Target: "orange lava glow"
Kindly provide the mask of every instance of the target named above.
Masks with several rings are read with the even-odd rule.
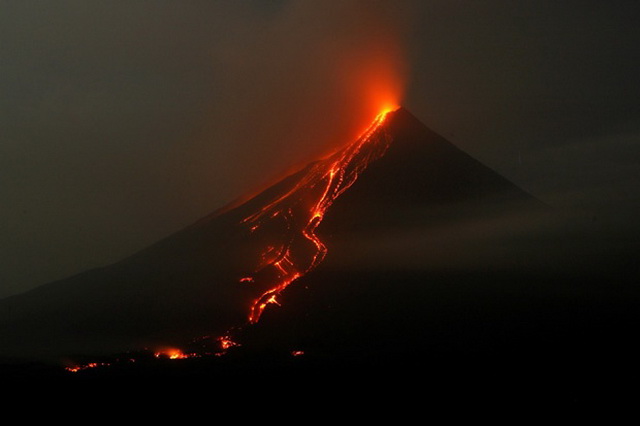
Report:
[[[399,108],[387,91],[381,90],[372,95],[379,106],[376,117],[354,142],[313,164],[299,182],[292,188],[277,197],[254,213],[244,218],[241,223],[250,235],[260,234],[262,228],[269,228],[273,221],[284,221],[287,234],[284,238],[285,243],[274,241],[264,245],[257,257],[257,267],[237,280],[240,284],[263,289],[259,296],[252,301],[247,318],[249,324],[257,324],[268,305],[280,305],[277,296],[292,283],[313,269],[325,259],[327,248],[316,232],[326,213],[336,199],[354,184],[361,173],[370,163],[383,156],[391,141],[386,131],[385,123],[389,114]],[[221,349],[213,355],[224,356],[230,348],[242,346],[231,339],[232,330],[214,339]],[[179,349],[167,349],[156,353],[156,357],[166,357],[170,359],[190,358],[196,354],[183,354]],[[305,351],[291,351],[292,356],[303,356]],[[305,256],[299,253],[304,242],[307,247]]]
[[[234,347],[239,346],[241,345],[235,342],[227,335],[218,338],[217,340],[220,345],[222,352],[217,354],[225,353],[228,349]]]
[[[367,7],[351,11],[368,31],[354,31],[352,23],[346,23],[346,28],[342,28],[326,40],[311,45],[314,49],[298,52],[300,66],[306,69],[302,81],[295,75],[272,87],[273,81],[278,81],[279,77],[275,75],[261,86],[262,98],[251,97],[249,103],[256,116],[250,117],[251,127],[242,122],[233,127],[235,137],[249,141],[255,141],[255,129],[260,129],[260,137],[265,146],[276,147],[275,152],[287,149],[292,155],[287,157],[271,156],[268,164],[277,164],[277,169],[267,169],[267,179],[263,174],[245,194],[232,202],[220,211],[227,211],[242,204],[283,178],[297,171],[309,162],[327,155],[341,148],[345,142],[355,140],[379,112],[397,109],[403,102],[409,75],[409,65],[403,37],[404,29],[393,24],[393,19],[367,3]],[[330,125],[317,117],[332,116]],[[324,14],[328,8],[323,6],[318,12]],[[287,97],[282,96],[283,87],[287,89]],[[254,161],[248,154],[248,161]]]
[[[109,365],[111,364],[106,363],[101,363],[94,362],[86,364],[73,366],[71,367],[66,367],[65,369],[70,372],[75,373],[85,370]]]
[[[336,106],[335,112],[349,118],[350,123],[345,123],[345,132],[341,135],[351,141],[360,134],[370,122],[371,117],[382,112],[388,112],[398,109],[404,99],[408,76],[408,63],[402,41],[398,31],[391,28],[387,28],[374,35],[369,34],[360,41],[368,47],[364,49],[344,50],[337,61],[341,68],[340,75],[343,92],[350,95],[343,106]],[[377,17],[384,21],[385,17]],[[340,139],[334,142],[341,143]]]
[[[370,163],[384,154],[391,141],[384,130],[384,124],[388,114],[394,108],[386,107],[378,115],[366,131],[353,143],[330,156],[313,164],[306,175],[291,189],[264,206],[260,210],[245,218],[243,222],[251,233],[258,232],[262,226],[266,227],[274,220],[284,220],[288,234],[285,243],[276,248],[277,244],[265,247],[259,257],[261,259],[256,270],[240,281],[268,287],[253,303],[248,317],[249,323],[254,324],[259,320],[266,307],[271,304],[278,304],[276,297],[293,282],[317,266],[326,256],[327,248],[315,232],[327,211],[334,201],[355,182],[359,175]],[[305,241],[312,246],[311,256],[301,256],[298,252]],[[263,274],[271,269],[272,274]],[[275,273],[276,279],[262,277],[272,277]],[[366,145],[371,145],[366,149],[361,149]]]
[[[255,267],[239,275],[235,282],[259,296],[249,302],[247,319],[249,324],[257,324],[268,305],[279,305],[278,296],[292,283],[311,271],[325,259],[327,248],[316,232],[327,212],[337,198],[352,186],[369,164],[383,156],[392,142],[385,125],[389,114],[398,108],[396,103],[386,90],[381,89],[372,96],[372,104],[377,103],[377,116],[364,132],[352,143],[309,165],[301,179],[291,188],[279,195],[256,211],[243,219],[240,224],[252,238],[264,243],[257,244]],[[230,336],[235,327],[216,339],[209,336],[201,338],[217,344],[220,348],[205,354],[220,356],[225,355],[229,349],[239,346]],[[175,360],[203,356],[198,353],[186,353],[179,349],[173,347],[157,349],[153,354],[155,358]],[[71,373],[110,364],[98,363],[89,363],[65,368]],[[304,351],[297,350],[290,352],[293,357],[304,355]],[[270,237],[277,234],[278,241],[269,241]],[[279,231],[274,235],[273,228]]]
[[[183,353],[180,349],[174,348],[167,348],[156,351],[153,355],[157,358],[180,359],[184,359],[189,358],[195,356],[192,354],[187,354]]]

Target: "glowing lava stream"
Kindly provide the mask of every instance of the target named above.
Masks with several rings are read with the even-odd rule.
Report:
[[[241,277],[240,282],[250,285],[262,284],[268,287],[253,303],[248,318],[250,323],[256,323],[268,304],[277,303],[276,296],[293,282],[317,266],[325,257],[327,249],[315,232],[332,203],[357,180],[360,173],[373,161],[383,156],[387,149],[391,140],[383,126],[390,110],[385,110],[378,115],[366,131],[353,143],[330,156],[311,165],[310,169],[294,187],[242,221],[249,226],[250,232],[255,232],[273,220],[285,220],[288,229],[292,234],[281,247],[268,246],[261,254],[262,261],[251,276]],[[300,255],[293,246],[294,242],[300,243],[301,240],[313,244],[313,253],[305,264],[300,264]],[[260,280],[261,272],[269,269],[276,274],[275,283],[271,280]]]
[[[373,161],[384,155],[391,141],[384,126],[387,116],[392,110],[388,109],[380,113],[366,131],[353,143],[330,156],[311,165],[304,177],[292,188],[253,214],[242,220],[241,224],[248,226],[250,233],[258,233],[274,220],[285,220],[286,228],[290,235],[284,236],[285,240],[280,246],[271,244],[266,247],[259,256],[261,260],[252,274],[238,279],[242,285],[257,286],[268,289],[253,301],[248,318],[250,324],[257,323],[266,306],[273,303],[278,304],[276,296],[293,282],[317,266],[325,257],[327,249],[315,232],[332,203],[357,180],[360,173]],[[174,348],[164,348],[153,353],[156,358],[180,359],[201,356],[196,353],[186,353]],[[214,355],[224,355],[229,348],[240,345],[231,339],[231,331],[215,339],[220,348]],[[87,369],[111,365],[107,363],[98,363],[94,362],[65,368],[70,372],[77,372]],[[304,242],[311,245],[311,255],[304,248]],[[304,355],[304,351],[292,351],[292,356]],[[208,335],[200,340],[209,339]]]

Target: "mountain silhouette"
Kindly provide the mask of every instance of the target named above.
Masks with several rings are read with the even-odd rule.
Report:
[[[404,364],[414,374],[425,361],[457,358],[518,357],[525,351],[541,355],[540,347],[584,348],[584,322],[596,308],[593,299],[577,305],[557,293],[558,285],[565,289],[574,282],[539,263],[556,254],[539,248],[523,230],[549,212],[546,205],[433,132],[403,107],[376,121],[364,136],[327,158],[312,163],[238,206],[222,209],[120,262],[85,272],[0,301],[0,356],[7,358],[58,360],[76,355],[96,356],[143,349],[183,345],[202,336],[223,336],[233,330],[242,345],[237,351],[266,359],[264,354],[304,354],[308,368],[323,371],[337,366],[367,368]],[[617,305],[599,305],[600,319],[611,319],[614,311],[631,321]],[[589,328],[590,337],[605,335],[604,328]]]

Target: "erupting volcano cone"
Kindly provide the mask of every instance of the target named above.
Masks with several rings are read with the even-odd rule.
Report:
[[[459,210],[448,208],[447,215],[480,214],[498,203],[538,204],[531,196],[467,155],[427,128],[403,108],[379,115],[362,136],[327,158],[314,162],[237,207],[211,215],[144,250],[111,266],[88,271],[0,301],[0,355],[27,358],[54,358],[78,354],[105,354],[148,347],[179,346],[198,336],[225,336],[229,331],[257,323],[264,312],[294,282],[307,280],[324,267],[327,272],[355,258],[364,259],[358,252],[358,235],[379,233],[384,235],[437,221],[443,206],[458,206]],[[334,276],[328,289],[340,285]]]

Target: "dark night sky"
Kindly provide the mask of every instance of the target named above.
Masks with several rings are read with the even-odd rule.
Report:
[[[640,172],[640,82],[640,34],[635,1],[455,1],[161,1],[111,2],[104,1],[0,2],[0,297],[120,259],[197,220],[217,208],[348,140],[373,115],[372,87],[380,79],[391,87],[405,79],[403,106],[456,145],[548,203],[594,217],[616,232],[638,232]]]

